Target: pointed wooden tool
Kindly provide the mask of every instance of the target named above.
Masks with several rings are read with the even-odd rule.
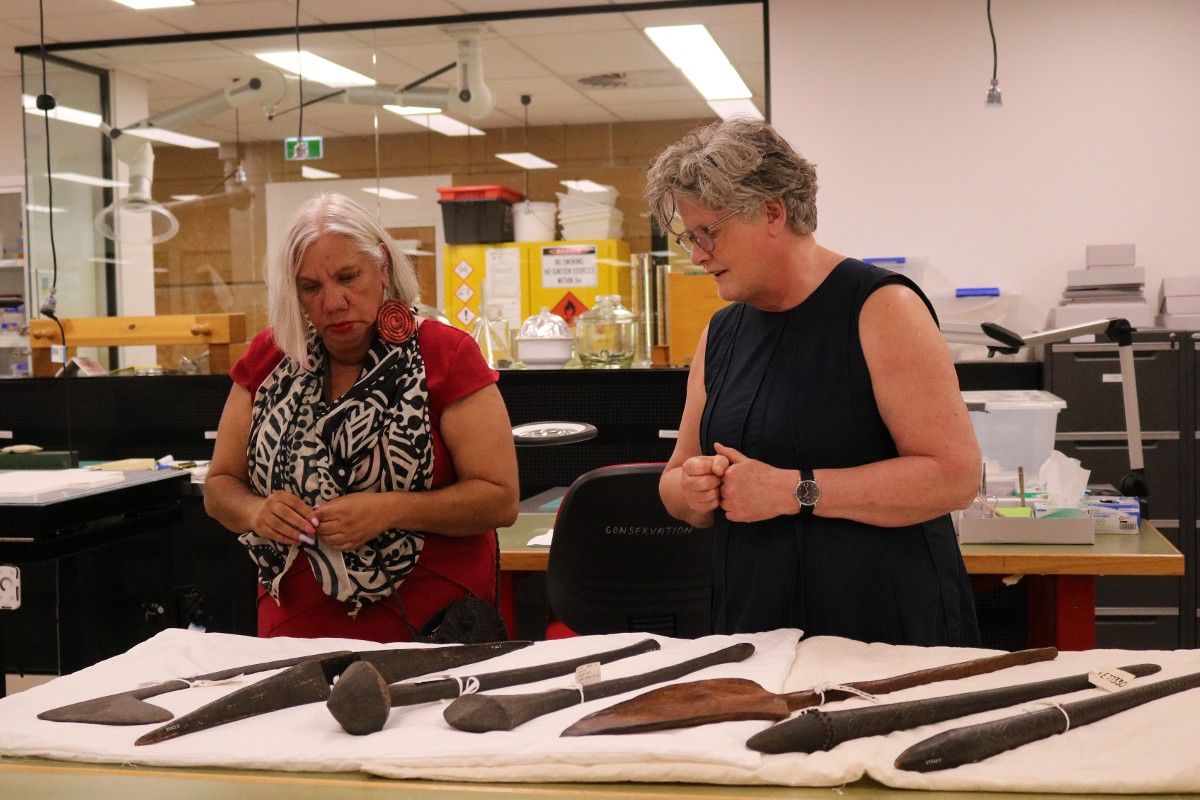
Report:
[[[531,645],[529,641],[516,641],[440,647],[351,652],[307,661],[224,696],[138,738],[134,745],[153,744],[230,722],[302,704],[327,700],[330,694],[330,685],[351,663],[368,661],[390,682],[436,672],[492,658]]]
[[[350,651],[335,651],[231,668],[202,675],[176,679],[115,694],[83,701],[41,712],[37,715],[39,719],[58,722],[71,722],[110,725],[135,725],[159,723],[172,719],[173,714],[165,708],[146,702],[147,698],[191,687],[198,684],[225,681],[236,677],[295,666],[304,661],[347,655]]]
[[[692,659],[642,674],[608,680],[574,688],[552,690],[535,694],[503,695],[471,694],[458,697],[443,711],[443,716],[452,727],[468,732],[484,732],[496,730],[510,730],[534,718],[575,705],[672,680],[713,665],[743,661],[754,653],[754,644],[743,642]]]
[[[655,689],[582,718],[563,732],[563,736],[636,733],[696,726],[719,722],[743,720],[784,720],[794,711],[829,701],[852,697],[855,693],[837,688],[828,688],[823,692],[807,690],[784,694],[771,693],[753,681],[731,678],[689,682]],[[870,694],[882,694],[938,681],[957,679],[991,672],[1009,667],[1054,659],[1058,654],[1056,648],[1039,648],[966,661],[877,680],[850,683],[845,686]]]

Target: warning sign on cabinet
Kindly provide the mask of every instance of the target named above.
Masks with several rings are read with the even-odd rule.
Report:
[[[541,248],[542,252],[541,265],[543,288],[560,287],[564,288],[579,287],[596,287],[598,283],[598,270],[597,247],[593,245],[570,245],[566,246],[549,246]]]

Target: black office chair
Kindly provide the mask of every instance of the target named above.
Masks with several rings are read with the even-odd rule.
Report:
[[[687,638],[711,633],[712,560],[710,530],[698,530],[669,516],[658,495],[658,483],[664,463],[607,466],[595,469],[576,479],[563,498],[555,522],[546,580],[549,605],[555,617],[577,635],[637,631]]]

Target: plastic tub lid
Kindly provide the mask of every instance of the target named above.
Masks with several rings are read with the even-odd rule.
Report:
[[[458,200],[501,199],[510,203],[514,203],[524,199],[524,195],[505,186],[496,184],[497,185],[482,185],[439,187],[437,190],[442,200]]]
[[[1066,408],[1067,404],[1065,400],[1049,392],[1042,390],[979,390],[960,392],[965,402],[974,404],[983,403],[988,412],[1000,410],[1060,410]]]

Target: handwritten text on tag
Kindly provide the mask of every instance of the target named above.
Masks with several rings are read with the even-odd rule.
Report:
[[[582,665],[577,668],[574,675],[576,683],[581,686],[585,686],[593,684],[601,680],[601,675],[600,662],[591,662]]]
[[[1099,688],[1109,692],[1115,692],[1120,691],[1132,685],[1136,678],[1133,674],[1116,668],[1101,669],[1090,672],[1088,677],[1090,683]]]

